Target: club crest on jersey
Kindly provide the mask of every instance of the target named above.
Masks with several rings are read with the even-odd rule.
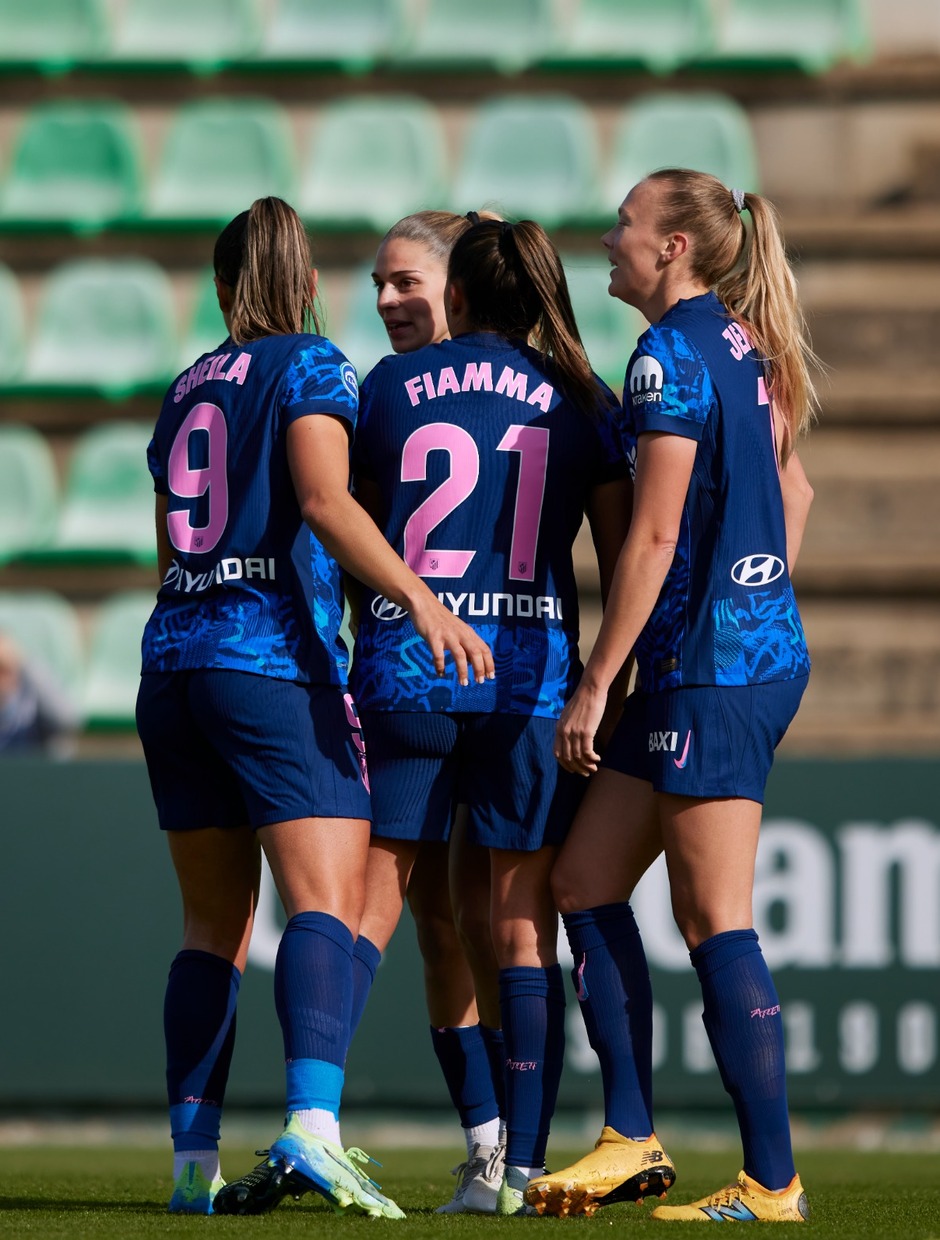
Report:
[[[641,355],[634,363],[630,371],[629,384],[631,395],[631,404],[635,406],[646,403],[661,402],[664,377],[662,366],[656,359],[648,355]]]
[[[341,368],[341,378],[344,385],[349,394],[355,399],[358,397],[358,382],[356,372],[353,366],[349,363],[345,363]]]
[[[384,622],[397,621],[403,619],[407,613],[405,609],[380,595],[376,595],[373,599],[371,605],[372,614],[379,620]]]
[[[733,565],[730,575],[736,584],[746,587],[755,587],[766,586],[781,576],[786,568],[783,560],[774,555],[766,553],[757,553],[742,558]]]

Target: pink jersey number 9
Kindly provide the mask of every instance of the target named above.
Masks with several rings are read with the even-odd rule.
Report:
[[[225,529],[228,517],[227,452],[227,427],[222,409],[210,403],[200,403],[193,408],[181,425],[171,448],[168,465],[168,484],[173,495],[187,500],[208,494],[208,522],[205,526],[193,527],[189,509],[178,509],[169,512],[167,520],[170,540],[177,549],[184,552],[207,553],[217,545]],[[206,454],[207,466],[193,469],[190,464],[190,445],[193,435],[207,435]]]

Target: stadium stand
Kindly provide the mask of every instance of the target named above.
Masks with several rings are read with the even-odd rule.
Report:
[[[49,543],[56,529],[59,506],[59,485],[53,453],[45,436],[31,425],[1,424],[0,429],[0,564],[24,554],[41,549]]]
[[[558,23],[554,42],[539,61],[542,68],[565,68],[578,71],[601,68],[667,74],[696,61],[710,50],[714,34],[710,0],[579,0],[565,20]]]
[[[637,338],[646,325],[640,313],[607,294],[610,265],[599,252],[596,257],[582,254],[562,254],[572,306],[585,348],[594,370],[610,386],[619,392],[623,384],[627,360]]]
[[[125,0],[112,26],[110,58],[115,63],[140,67],[163,67],[182,66],[197,74],[213,74],[229,63],[245,61],[256,55],[261,39],[263,17],[257,0],[162,0]]]
[[[25,322],[19,282],[13,271],[4,264],[0,264],[0,340],[4,341],[0,352],[0,388],[17,378],[22,368],[25,342]]]
[[[600,201],[600,158],[596,128],[590,109],[573,95],[560,93],[517,93],[490,97],[475,110],[457,157],[458,163],[451,191],[451,205],[457,212],[489,205],[511,217],[533,217],[549,228],[595,217]]]
[[[119,591],[100,603],[92,620],[84,688],[83,703],[88,725],[93,728],[129,728],[134,726],[135,706],[140,681],[141,637],[144,626],[154,606],[154,591]]]
[[[364,227],[381,232],[393,220],[420,208],[441,206],[445,198],[447,161],[442,126],[436,108],[413,95],[385,95],[381,97],[359,96],[327,103],[314,126],[302,165],[296,208],[316,228]]]
[[[56,532],[47,552],[52,556],[76,560],[113,559],[151,564],[156,560],[154,528],[154,491],[146,454],[152,431],[150,425],[118,421],[103,423],[79,434],[74,442],[62,495]]]
[[[410,28],[408,18],[410,7],[405,0],[276,0],[275,6],[266,24],[258,59],[262,65],[294,65],[305,68],[325,70],[335,68],[350,74],[362,74],[391,57],[399,43],[407,41]]]
[[[294,156],[292,139],[285,110],[271,99],[242,96],[235,98],[212,98],[184,103],[175,111],[149,192],[147,215],[153,223],[221,225],[260,196],[275,195],[292,200],[294,191]]]
[[[666,166],[694,167],[712,173],[728,185],[759,191],[760,178],[750,121],[744,109],[728,96],[718,92],[649,92],[637,97],[624,108],[616,124],[611,151],[604,168],[604,203],[619,203],[631,187],[651,169]]]
[[[59,592],[44,590],[22,590],[18,591],[0,591],[0,629],[10,635],[27,655],[44,665],[74,704],[82,702],[85,680],[85,653],[81,622],[73,604]]]
[[[504,74],[516,72],[537,61],[552,44],[555,36],[555,7],[552,0],[514,0],[511,5],[502,0],[475,0],[472,5],[463,0],[424,0],[419,7],[410,38],[391,58],[394,67],[425,69],[456,68],[460,71],[483,69]]]
[[[50,75],[66,72],[79,62],[98,59],[106,53],[108,33],[108,11],[104,0],[0,0],[0,70],[31,69]]]
[[[82,231],[93,231],[134,218],[140,209],[142,190],[138,135],[134,115],[130,107],[119,101],[90,102],[79,99],[33,106],[24,116],[0,191],[0,226],[66,225]]]
[[[117,400],[137,390],[161,386],[168,380],[176,354],[175,322],[169,278],[161,267],[146,259],[79,258],[59,264],[49,275],[42,290],[37,322],[28,346],[23,382],[26,387],[67,390],[86,389]]]
[[[870,51],[862,0],[727,0],[718,10],[712,57],[723,67],[741,66],[757,69],[772,67],[797,68],[809,74],[820,74],[840,60],[864,58]]]

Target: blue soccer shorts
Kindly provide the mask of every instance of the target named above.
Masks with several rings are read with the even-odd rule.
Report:
[[[775,750],[796,713],[809,677],[803,676],[795,679],[742,686],[689,686],[647,694],[637,689],[626,699],[623,714],[604,753],[602,766],[651,783],[655,791],[700,798],[746,798],[763,804],[765,788]]]
[[[384,838],[419,841],[446,841],[457,804],[468,806],[467,840],[479,846],[509,850],[533,851],[545,845],[557,845],[564,841],[585,787],[585,780],[564,771],[553,757],[555,719],[510,714],[361,711],[368,752],[372,794],[373,835]]]
[[[371,818],[364,744],[353,698],[337,686],[309,685],[239,671],[206,669],[142,675],[137,705],[137,719],[161,829],[186,830],[208,827],[260,826],[308,817]]]

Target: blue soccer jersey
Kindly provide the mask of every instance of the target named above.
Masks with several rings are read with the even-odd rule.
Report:
[[[642,335],[628,365],[625,393],[627,456],[635,464],[637,435],[650,431],[668,432],[697,440],[698,446],[674,558],[655,607],[636,645],[639,684],[648,692],[684,685],[745,685],[804,676],[810,670],[806,643],[787,568],[786,534],[772,419],[761,362],[742,327],[732,320],[714,293],[681,301]]]
[[[147,457],[157,492],[168,496],[168,533],[174,556],[143,638],[143,671],[164,672],[197,668],[226,668],[310,683],[345,684],[348,659],[339,635],[343,604],[339,567],[303,522],[288,467],[285,436],[290,422],[309,414],[335,415],[354,428],[358,402],[356,374],[348,360],[326,338],[308,334],[271,336],[239,346],[229,341],[182,373],[165,397]]]
[[[473,333],[379,362],[363,383],[360,422],[354,450],[354,474],[378,485],[384,505],[386,537],[449,609],[472,625],[493,651],[497,677],[483,685],[460,686],[451,660],[442,679],[436,675],[430,650],[404,612],[370,590],[365,590],[353,666],[354,693],[360,706],[379,710],[500,712],[557,717],[580,676],[578,604],[571,550],[590,491],[598,484],[627,475],[620,442],[622,413],[612,393],[593,418],[582,412],[560,392],[554,367],[538,351],[491,333]]]

